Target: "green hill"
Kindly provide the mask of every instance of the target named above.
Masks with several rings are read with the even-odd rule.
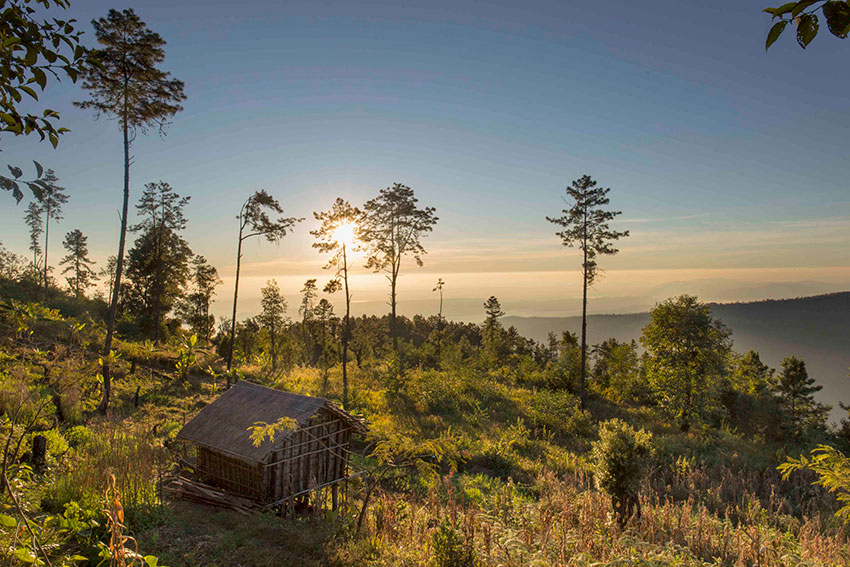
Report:
[[[765,363],[777,367],[785,356],[795,355],[805,360],[809,373],[824,387],[819,395],[820,401],[834,405],[832,416],[836,420],[845,413],[838,406],[839,401],[850,402],[850,381],[847,377],[850,366],[850,291],[808,297],[740,303],[711,304],[713,314],[733,330],[734,347],[739,353],[752,349],[758,351]],[[588,321],[589,343],[594,344],[611,337],[621,340],[638,339],[649,318],[649,313],[590,315]],[[504,318],[504,325],[514,325],[521,334],[544,342],[549,332],[580,331],[581,317],[508,317]]]

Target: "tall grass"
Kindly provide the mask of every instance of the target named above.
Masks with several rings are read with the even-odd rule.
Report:
[[[691,495],[683,501],[655,493],[646,483],[641,496],[642,516],[619,529],[608,498],[591,488],[587,476],[579,474],[563,481],[548,472],[536,479],[541,491],[538,499],[523,498],[511,482],[505,484],[483,503],[459,500],[448,482],[433,489],[427,497],[412,501],[409,495],[384,492],[378,495],[368,523],[367,547],[356,541],[340,551],[342,562],[354,564],[369,556],[373,565],[402,565],[427,564],[435,561],[434,543],[445,539],[445,520],[458,532],[458,541],[471,542],[477,560],[488,566],[510,567],[544,565],[584,566],[645,565],[764,567],[833,567],[850,564],[850,545],[847,533],[828,516],[818,513],[797,518],[784,513],[781,504],[772,509],[764,508],[751,490],[718,514]],[[696,487],[701,484],[701,473],[686,472],[682,480]]]
[[[89,507],[93,506],[100,500],[104,490],[111,483],[110,479],[114,474],[117,494],[128,513],[139,518],[156,512],[161,504],[159,481],[171,460],[161,441],[154,435],[150,426],[144,423],[115,423],[105,422],[93,428],[92,433],[78,447],[68,465],[51,486],[51,498],[60,506],[72,500]]]

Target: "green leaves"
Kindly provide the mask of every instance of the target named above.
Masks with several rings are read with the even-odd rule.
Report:
[[[805,49],[818,33],[819,26],[817,16],[813,14],[805,14],[797,17],[797,41],[801,48]]]
[[[786,20],[782,20],[782,21],[775,23],[771,28],[768,34],[766,42],[765,49],[768,50],[771,45],[777,40],[786,27],[789,22]]]
[[[797,3],[795,2],[789,2],[777,8],[767,8],[762,11],[769,13],[773,15],[773,17],[780,17],[785,14],[789,13],[793,10]]]
[[[13,528],[17,526],[16,520],[12,517],[4,514],[0,514],[0,526],[7,528]]]
[[[63,72],[75,81],[88,56],[88,51],[80,43],[81,31],[76,30],[72,24],[73,20],[63,22],[55,19],[35,20],[36,10],[29,4],[41,4],[48,10],[53,3],[62,8],[68,7],[66,2],[46,2],[42,0],[20,0],[13,2],[5,3],[0,20],[0,75],[3,79],[0,83],[0,131],[11,132],[18,135],[38,134],[42,141],[46,139],[56,146],[62,129],[56,127],[52,119],[59,119],[58,115],[52,111],[41,116],[20,111],[17,107],[24,93],[37,100],[35,84],[43,91],[46,87],[48,71],[59,80],[59,72]]]
[[[808,469],[815,473],[818,477],[812,484],[821,486],[834,495],[842,505],[834,515],[850,526],[850,459],[832,446],[820,445],[812,451],[807,459],[804,454],[797,459],[789,457],[785,463],[780,464],[777,468],[782,476],[783,480],[787,480],[793,472]]]
[[[830,1],[825,3],[822,9],[823,13],[826,18],[828,28],[832,34],[844,40],[850,33],[850,6],[847,2],[835,1]]]
[[[850,0],[841,1],[837,0],[831,0],[824,2],[820,0],[806,0],[798,2],[790,2],[775,8],[767,8],[763,11],[772,15],[774,19],[778,18],[781,20],[774,24],[768,32],[765,46],[767,50],[778,38],[792,20],[797,27],[796,36],[797,42],[804,50],[817,35],[819,30],[819,20],[816,12],[821,11],[826,20],[829,31],[835,36],[841,39],[847,38],[850,33]]]

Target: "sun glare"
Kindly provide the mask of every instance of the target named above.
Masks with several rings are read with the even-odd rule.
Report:
[[[334,240],[343,245],[350,246],[356,241],[355,231],[355,227],[353,223],[345,223],[338,226],[334,231]]]

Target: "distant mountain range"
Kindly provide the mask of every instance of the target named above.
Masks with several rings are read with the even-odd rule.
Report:
[[[836,421],[848,413],[839,407],[838,401],[850,404],[850,291],[807,297],[739,303],[710,303],[713,315],[732,329],[735,350],[743,353],[750,349],[758,351],[765,363],[777,368],[784,357],[794,355],[805,360],[809,375],[824,387],[817,397],[823,402],[833,405],[832,418]],[[612,337],[621,340],[639,339],[642,328],[649,322],[649,313],[597,314],[588,316],[588,344],[595,344]],[[559,333],[564,330],[580,332],[581,317],[519,317],[509,316],[503,318],[503,325],[514,325],[522,335],[544,342],[550,330]]]

